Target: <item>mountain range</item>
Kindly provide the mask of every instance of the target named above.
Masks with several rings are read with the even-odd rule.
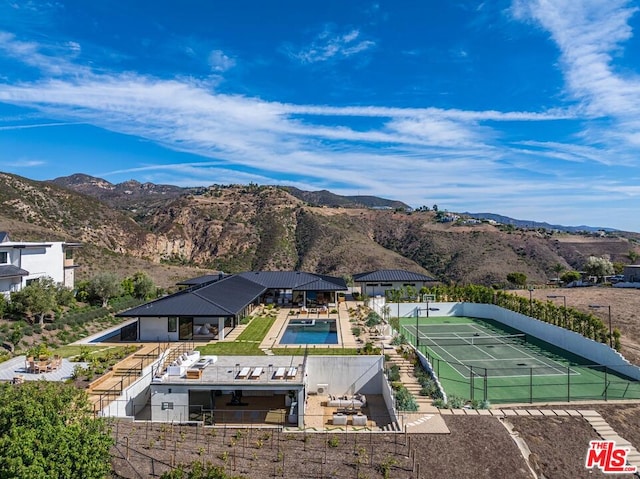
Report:
[[[123,276],[141,270],[148,272],[158,284],[169,288],[179,280],[213,271],[236,272],[250,270],[303,270],[326,274],[343,275],[384,268],[409,270],[424,273],[446,282],[493,284],[505,282],[508,272],[524,272],[532,283],[543,283],[553,276],[558,264],[565,269],[580,269],[588,255],[606,255],[613,261],[626,263],[630,251],[640,252],[640,235],[632,232],[583,230],[575,233],[529,223],[521,227],[503,219],[497,224],[470,219],[471,214],[447,215],[432,211],[413,211],[403,202],[368,196],[340,196],[327,191],[309,192],[289,187],[249,185],[216,185],[188,188],[131,181],[115,184],[99,178],[78,174],[49,181],[37,181],[0,172],[0,230],[8,231],[14,240],[66,240],[83,242],[77,258],[79,279],[88,278],[100,271],[113,271]]]

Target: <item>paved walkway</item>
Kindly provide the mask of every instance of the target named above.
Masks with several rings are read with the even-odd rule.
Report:
[[[54,371],[41,373],[31,373],[27,372],[26,363],[26,355],[15,357],[0,363],[0,381],[12,381],[17,377],[21,377],[26,381],[35,381],[43,379],[49,381],[61,381],[70,379],[76,366],[86,367],[88,363],[72,362],[63,357],[60,368]]]
[[[418,412],[419,413],[402,413],[404,420],[404,424],[407,433],[416,434],[448,434],[450,431],[447,426],[442,415],[437,413],[433,414],[426,414]]]
[[[352,333],[350,319],[347,302],[342,302],[337,304],[338,313],[310,313],[303,315],[292,315],[290,311],[299,311],[300,308],[281,307],[274,323],[260,344],[260,348],[268,355],[272,348],[293,348],[298,349],[301,345],[282,345],[278,344],[278,340],[283,332],[287,324],[289,319],[334,319],[337,323],[339,342],[338,344],[326,344],[312,345],[309,347],[330,348],[356,348],[360,346]]]

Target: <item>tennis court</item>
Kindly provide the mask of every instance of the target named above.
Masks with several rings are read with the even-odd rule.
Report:
[[[640,399],[640,384],[612,371],[605,366],[594,364],[567,351],[563,350],[511,329],[495,321],[462,317],[432,317],[428,318],[401,318],[401,333],[429,359],[447,394],[474,400],[486,400],[498,402],[571,401],[575,400]]]

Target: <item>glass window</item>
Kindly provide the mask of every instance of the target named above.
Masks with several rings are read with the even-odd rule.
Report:
[[[8,253],[6,252],[0,252],[0,264],[4,264],[8,263]]]
[[[177,330],[177,317],[168,317],[168,332],[176,332]]]

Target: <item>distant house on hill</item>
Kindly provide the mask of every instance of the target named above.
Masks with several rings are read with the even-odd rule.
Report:
[[[624,282],[635,283],[640,283],[640,265],[628,265],[624,267],[623,276],[624,274]]]
[[[424,286],[428,286],[428,284],[436,281],[436,279],[423,274],[402,270],[381,269],[353,275],[353,279],[356,286],[360,286],[361,293],[370,297],[374,297],[378,295],[384,296],[387,291],[398,289],[408,286],[412,286],[418,291]]]
[[[55,282],[70,288],[74,287],[76,265],[74,264],[73,255],[74,249],[81,247],[80,243],[53,242],[18,242],[10,240],[8,233],[0,231],[0,293],[8,297],[11,292],[20,290],[31,282],[44,277],[51,277]]]

